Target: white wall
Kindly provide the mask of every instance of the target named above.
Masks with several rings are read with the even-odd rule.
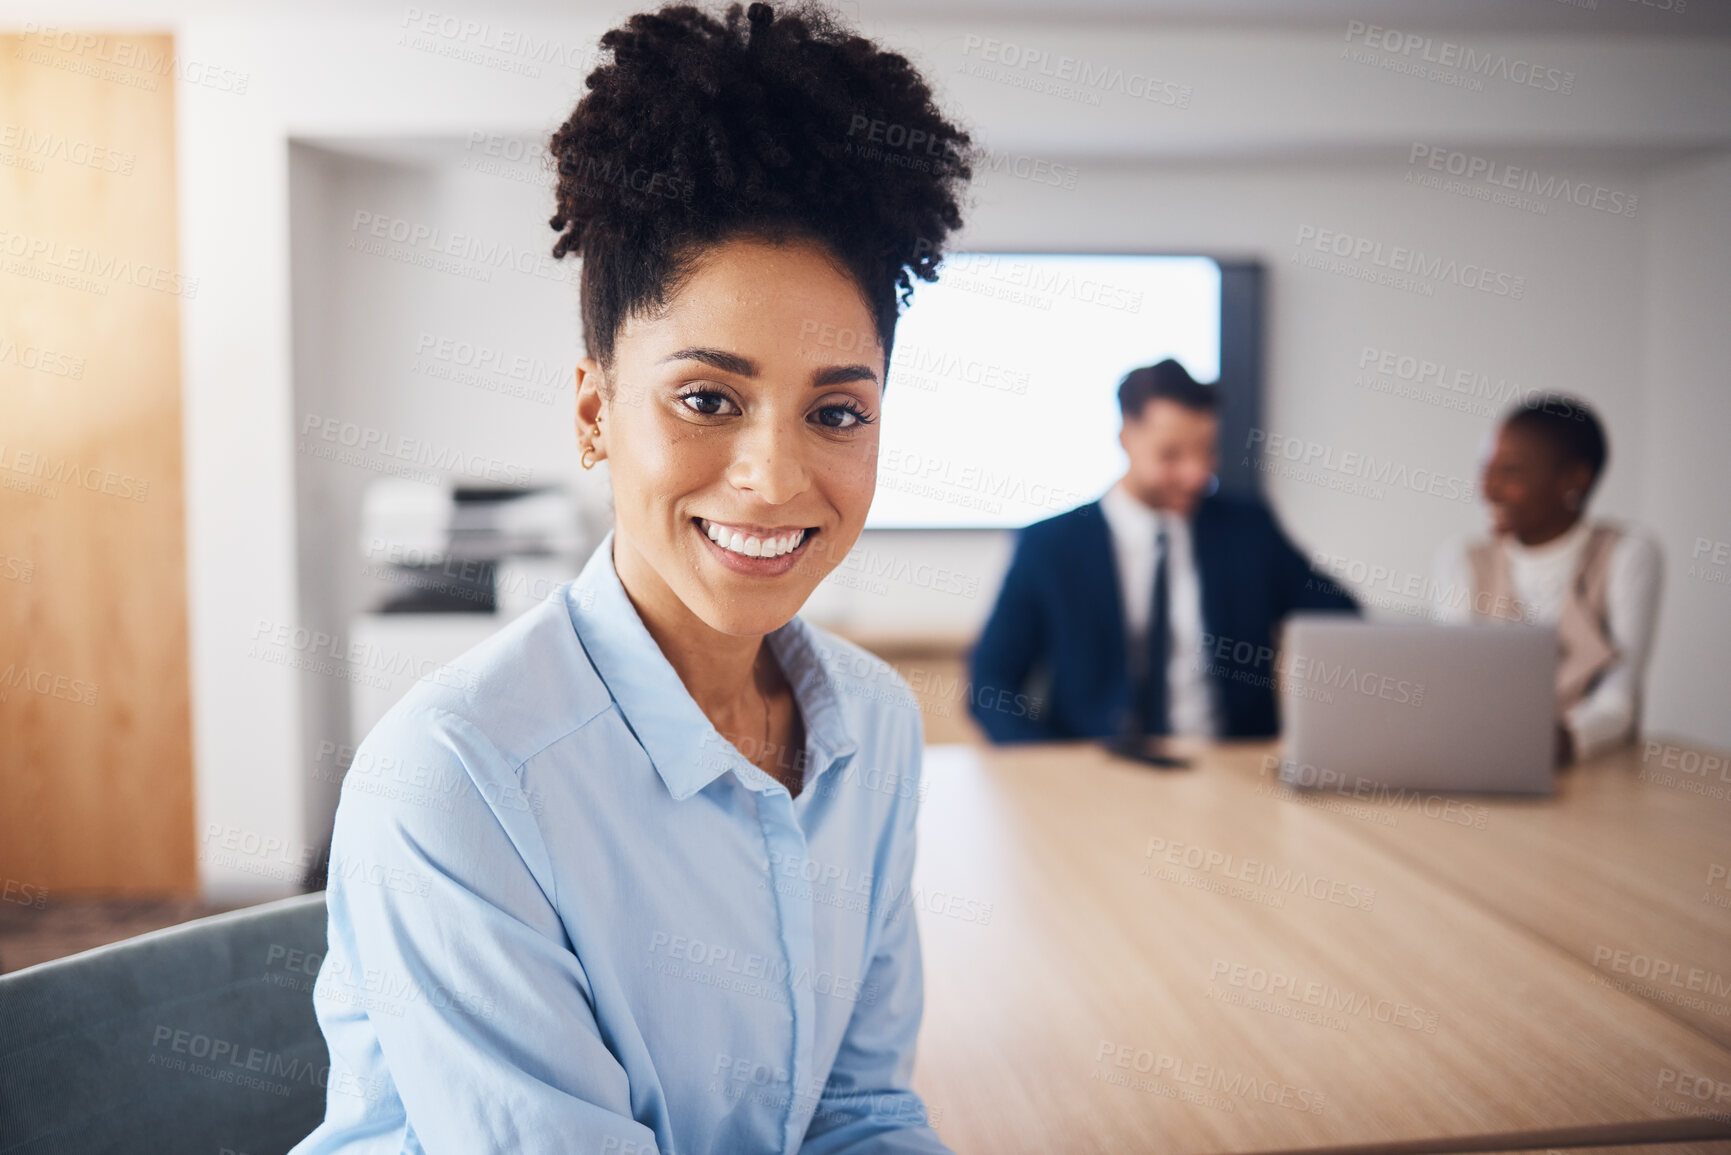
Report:
[[[1731,228],[1731,159],[1721,157],[1669,171],[1652,181],[1643,319],[1642,402],[1647,414],[1647,466],[1642,518],[1663,543],[1666,569],[1657,656],[1648,684],[1647,729],[1731,749],[1731,516]]]
[[[1725,225],[1689,180],[1662,175],[1682,150],[1731,147],[1731,55],[1724,40],[1458,36],[1469,46],[1574,73],[1569,95],[1494,80],[1478,93],[1396,74],[1334,32],[1003,25],[981,21],[867,26],[918,61],[985,144],[1079,165],[1077,189],[1057,191],[1010,178],[984,181],[963,242],[981,247],[1066,244],[1261,254],[1273,263],[1268,431],[1468,476],[1484,420],[1355,388],[1358,353],[1366,344],[1585,395],[1602,404],[1616,436],[1618,459],[1600,500],[1605,513],[1651,512],[1648,471],[1660,455],[1642,398],[1643,374],[1667,366],[1649,343],[1664,327],[1643,304],[1658,251],[1676,247],[1682,276],[1687,239],[1656,223],[1649,239],[1645,199],[1635,222],[1565,205],[1543,218],[1401,183],[1415,141],[1513,157],[1558,175],[1591,175],[1606,187],[1676,199],[1722,247]],[[570,109],[589,61],[580,57],[611,19],[513,23],[568,47],[576,58],[526,77],[500,52],[448,54],[463,46],[433,34],[419,45],[400,19],[252,21],[199,14],[177,25],[181,55],[247,76],[244,94],[181,82],[180,161],[184,266],[202,285],[185,309],[185,385],[196,744],[201,831],[233,827],[271,841],[281,859],[300,857],[320,838],[323,815],[307,783],[325,688],[310,695],[292,668],[248,655],[259,624],[313,627],[341,582],[322,585],[296,553],[297,501],[304,517],[344,517],[296,491],[297,359],[317,366],[312,375],[354,389],[331,398],[367,411],[369,357],[398,358],[401,348],[366,344],[370,315],[412,326],[418,301],[447,295],[421,277],[403,298],[381,268],[378,295],[324,322],[355,338],[338,350],[295,347],[290,320],[289,139],[465,137],[472,130],[542,133]],[[1311,547],[1425,573],[1433,540],[1474,525],[1474,507],[1403,491],[1375,501],[1275,476],[1269,489],[1293,533]],[[1519,303],[1443,285],[1430,299],[1287,263],[1306,223],[1522,272],[1529,290]],[[981,579],[976,597],[940,593],[912,584],[824,592],[812,611],[871,624],[954,629],[982,617],[1004,554],[1002,537],[899,535],[878,546],[892,556],[938,554]],[[1156,76],[1190,91],[1184,109],[1104,91],[1096,104],[1028,90],[1026,72],[972,75],[991,39]],[[310,167],[295,186],[339,209],[352,200],[352,175]],[[562,285],[521,285],[535,320],[575,324]],[[1654,685],[1683,685],[1712,654],[1663,651]],[[257,890],[261,873],[206,864],[207,891]],[[1703,510],[1668,532],[1670,543],[1725,523]],[[1671,424],[1687,427],[1699,386],[1678,385]],[[1703,368],[1712,350],[1685,333],[1667,337]],[[1725,598],[1703,595],[1700,607],[1723,637]],[[403,204],[445,194],[437,183],[402,186]],[[486,451],[508,458],[522,447],[488,441]]]

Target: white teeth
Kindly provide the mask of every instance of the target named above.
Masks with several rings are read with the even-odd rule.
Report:
[[[778,537],[763,539],[728,530],[714,523],[704,522],[704,528],[707,536],[721,547],[745,556],[771,558],[791,552],[801,544],[806,531],[797,531]]]

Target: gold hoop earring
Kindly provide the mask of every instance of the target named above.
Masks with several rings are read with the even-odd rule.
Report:
[[[584,448],[580,461],[581,465],[584,470],[592,469],[598,459],[594,457],[595,449],[592,444]],[[601,429],[599,417],[594,424],[594,435],[599,436]]]

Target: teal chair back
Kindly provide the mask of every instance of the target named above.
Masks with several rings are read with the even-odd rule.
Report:
[[[324,896],[322,891],[199,920],[0,976],[0,1155],[81,1155],[100,1152],[171,1153],[175,1155],[281,1155],[312,1130],[322,1118],[329,1056],[313,1012],[312,989],[327,941]]]

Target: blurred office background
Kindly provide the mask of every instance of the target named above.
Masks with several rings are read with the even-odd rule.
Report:
[[[71,896],[233,906],[298,891],[315,871],[353,745],[394,697],[575,573],[609,523],[605,470],[580,471],[572,437],[572,369],[581,349],[574,261],[552,262],[549,179],[537,149],[578,98],[600,34],[630,7],[529,1],[437,11],[416,5],[10,3],[0,18],[0,724],[0,860],[13,922]],[[1731,7],[1599,0],[1454,4],[1133,0],[1066,5],[860,0],[838,6],[865,31],[909,54],[988,153],[958,252],[1199,256],[1252,275],[1214,342],[1247,402],[1221,449],[1234,483],[1261,487],[1293,538],[1386,619],[1420,619],[1435,549],[1485,524],[1472,488],[1486,435],[1510,400],[1540,390],[1584,396],[1607,421],[1613,454],[1593,509],[1650,528],[1665,552],[1664,608],[1648,681],[1646,732],[1731,749],[1731,452]],[[950,473],[946,516],[884,518],[810,602],[806,615],[891,657],[922,695],[932,741],[972,741],[961,656],[991,607],[1019,521],[1059,511],[995,507]],[[1019,389],[967,380],[944,356],[995,364],[992,349],[928,348],[927,381],[889,388],[885,429],[923,394],[950,390],[992,417],[991,445],[1058,489],[1089,467],[1116,475],[1114,377],[1046,366]],[[1343,485],[1343,457],[1370,454],[1401,471],[1392,485]],[[932,479],[917,446],[884,467],[884,496]],[[1054,428],[1050,414],[1067,405],[1105,417],[1087,445]],[[1502,60],[1492,71],[1423,75],[1427,53]],[[1372,280],[1409,257],[1455,272]]]

